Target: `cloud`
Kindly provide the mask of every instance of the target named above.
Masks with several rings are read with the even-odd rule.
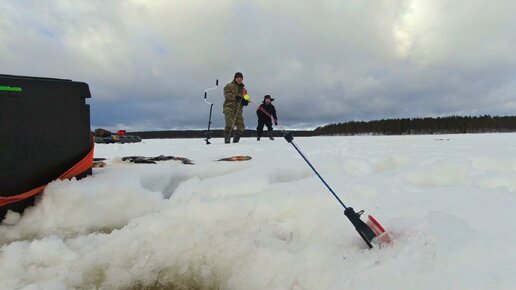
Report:
[[[284,1],[280,4],[276,1],[69,1],[3,1],[0,6],[4,12],[0,20],[0,51],[1,73],[69,78],[89,83],[93,96],[91,104],[93,126],[115,127],[123,124],[128,129],[202,128],[206,126],[209,107],[203,103],[203,93],[218,77],[222,86],[232,79],[234,71],[242,71],[251,96],[259,102],[266,93],[275,96],[279,119],[289,127],[311,127],[330,122],[402,117],[435,116],[454,114],[513,114],[516,101],[516,54],[512,51],[516,44],[515,20],[510,12],[516,10],[516,3],[508,0],[486,1],[403,0],[395,1],[341,1],[327,0],[315,2]],[[208,95],[214,103],[214,127],[223,127],[221,88]],[[251,104],[246,110],[245,116],[248,127],[256,125],[254,109]]]

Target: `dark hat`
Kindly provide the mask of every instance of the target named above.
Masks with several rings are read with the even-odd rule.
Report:
[[[274,101],[274,97],[273,99],[270,95],[265,95],[264,97],[264,101],[263,99],[264,103],[266,99],[270,99],[271,102]]]
[[[243,74],[240,72],[236,72],[234,76],[234,79],[241,78],[243,78]]]

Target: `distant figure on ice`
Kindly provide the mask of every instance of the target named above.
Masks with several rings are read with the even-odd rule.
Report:
[[[243,74],[240,72],[236,72],[233,80],[224,87],[224,95],[225,99],[223,107],[223,111],[225,118],[224,140],[226,144],[231,142],[231,135],[234,135],[233,139],[233,143],[238,143],[240,138],[243,134],[245,128],[243,116],[243,106],[247,106],[249,102],[246,89],[243,83]],[[236,125],[236,131],[233,129]]]
[[[273,129],[272,128],[272,121],[274,121],[275,125],[278,126],[276,111],[274,105],[272,105],[273,98],[269,95],[265,95],[262,103],[257,110],[258,121],[257,132],[257,139],[259,142],[263,132],[263,128],[265,124],[268,129],[268,135],[270,140],[274,140],[272,133]],[[261,110],[265,110],[268,114],[265,113]]]

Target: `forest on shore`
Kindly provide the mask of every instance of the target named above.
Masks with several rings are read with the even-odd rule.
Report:
[[[485,115],[481,116],[459,116],[414,118],[386,119],[367,121],[352,121],[321,126],[313,130],[293,130],[295,136],[323,136],[346,135],[406,135],[429,134],[446,134],[479,133],[516,132],[516,116],[496,116]],[[206,136],[206,130],[169,130],[165,131],[128,132],[128,134],[139,136],[144,139],[161,138],[202,138]],[[212,130],[211,136],[215,138],[223,136],[223,129]],[[256,130],[246,130],[243,137],[249,137],[256,136]],[[279,130],[274,130],[274,136],[281,136],[282,132]]]

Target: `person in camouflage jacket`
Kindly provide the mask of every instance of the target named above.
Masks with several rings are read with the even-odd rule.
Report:
[[[243,106],[247,106],[248,102],[242,98],[246,95],[245,85],[243,83],[243,74],[239,72],[234,74],[234,79],[224,87],[224,95],[225,99],[223,107],[223,111],[225,118],[225,122],[224,137],[225,143],[230,143],[232,132],[233,134],[233,143],[238,143],[241,136],[243,135],[245,127],[243,116]],[[233,129],[236,125],[236,130]]]

